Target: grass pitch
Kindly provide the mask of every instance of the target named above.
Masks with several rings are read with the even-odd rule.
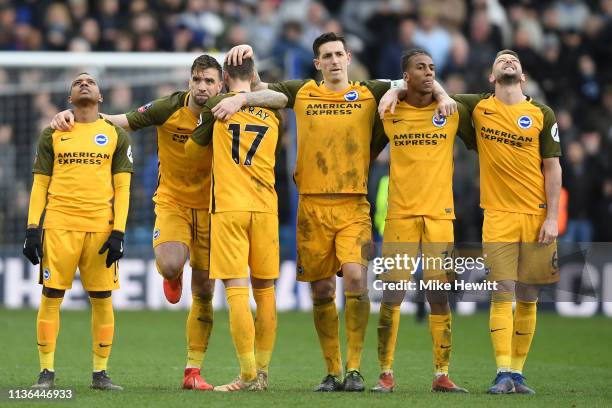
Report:
[[[612,405],[612,353],[610,346],[612,322],[607,318],[571,319],[543,313],[538,316],[538,328],[525,371],[529,383],[538,393],[534,396],[512,395],[492,396],[484,394],[495,374],[494,363],[488,331],[488,316],[483,313],[467,317],[453,316],[453,351],[451,363],[451,378],[471,391],[468,395],[434,394],[430,392],[432,365],[430,338],[427,324],[415,324],[413,316],[402,316],[395,363],[395,375],[398,386],[393,394],[351,393],[318,394],[311,391],[325,374],[322,360],[310,313],[283,313],[279,315],[277,343],[270,370],[270,391],[263,393],[221,393],[184,391],[180,389],[185,357],[185,311],[125,311],[116,313],[116,333],[108,372],[115,382],[126,388],[117,394],[89,390],[91,363],[90,316],[88,311],[63,311],[55,365],[57,388],[74,388],[76,397],[74,401],[46,403],[8,402],[6,389],[28,387],[35,382],[39,370],[35,332],[36,311],[0,309],[0,390],[0,406],[58,406],[85,407],[126,406],[130,407],[219,406],[279,407],[300,406],[368,407],[379,406],[455,407],[500,406],[558,406],[587,407]],[[230,382],[239,371],[229,331],[227,311],[216,312],[213,332],[203,371],[205,377],[212,385]],[[375,384],[378,374],[376,343],[377,315],[371,315],[363,357],[362,370],[368,388]]]

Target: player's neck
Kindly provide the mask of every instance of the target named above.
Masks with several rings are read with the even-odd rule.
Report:
[[[190,111],[197,117],[201,114],[202,110],[202,106],[200,106],[196,103],[194,98],[193,98],[190,93],[188,103],[187,105]]]
[[[408,104],[414,107],[421,108],[431,105],[434,102],[433,93],[422,94],[417,92],[407,92],[404,101]]]
[[[499,100],[505,104],[510,105],[516,104],[523,101],[527,98],[523,93],[521,88],[520,83],[508,85],[496,84],[495,89],[495,97]]]
[[[230,79],[227,84],[227,87],[230,92],[251,92],[251,81],[236,80]]]
[[[333,82],[324,80],[324,86],[328,89],[333,92],[337,92],[341,91],[345,89],[349,86],[349,83],[348,78],[345,78],[339,81],[335,82]]]
[[[74,108],[74,117],[76,123],[91,123],[96,121],[100,118],[99,114],[98,105],[97,104],[93,105],[81,106]]]

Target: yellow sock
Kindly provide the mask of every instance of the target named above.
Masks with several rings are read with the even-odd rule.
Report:
[[[275,342],[276,335],[277,321],[275,297],[275,286],[261,289],[253,289],[254,298],[257,305],[257,310],[255,322],[255,347],[256,365],[257,369],[267,373],[269,368],[270,361]]]
[[[510,371],[511,359],[511,349],[513,328],[512,307],[512,302],[508,301],[492,301],[490,311],[490,333],[495,354],[496,362],[498,371]]]
[[[226,296],[229,307],[230,329],[240,366],[242,380],[247,381],[251,381],[256,378],[256,372],[254,346],[255,336],[255,329],[253,319],[249,305],[249,287],[226,287]]]
[[[334,298],[326,299],[313,299],[313,314],[314,322],[325,361],[328,374],[340,376],[342,363],[341,359],[339,339],[339,320]]]
[[[370,303],[367,290],[361,293],[349,292],[345,292],[346,301],[345,306],[345,320],[347,339],[347,371],[354,370],[359,370],[365,335],[370,313]]]
[[[54,352],[55,352],[57,336],[59,332],[60,322],[60,306],[64,298],[50,298],[42,295],[37,317],[37,338],[40,366],[41,371],[45,369],[50,371],[54,371]]]
[[[430,314],[429,319],[429,325],[432,338],[433,354],[433,359],[435,374],[448,374],[449,364],[452,344],[451,329],[451,313],[443,315],[438,315]]]
[[[93,349],[93,371],[97,371],[106,370],[112,346],[114,331],[114,317],[112,305],[112,297],[104,298],[90,298],[92,309],[92,327]]]
[[[512,371],[522,372],[530,347],[535,332],[537,311],[537,302],[529,302],[517,301],[516,306],[514,320],[514,326],[512,340],[512,346],[511,367]]]
[[[378,329],[378,355],[381,371],[382,372],[388,372],[392,370],[393,363],[398,331],[400,322],[400,306],[390,306],[381,302]]]
[[[187,350],[187,359],[186,368],[201,368],[204,359],[208,344],[213,324],[213,311],[211,298],[203,298],[192,294],[192,302],[188,316],[186,326]]]

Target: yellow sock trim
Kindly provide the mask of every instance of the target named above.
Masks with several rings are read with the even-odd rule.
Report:
[[[270,361],[276,338],[277,322],[275,290],[275,286],[270,287],[259,289],[253,289],[254,298],[257,305],[257,310],[255,322],[255,346],[256,368],[261,371],[268,372]]]
[[[249,381],[256,377],[254,345],[255,337],[255,329],[253,319],[249,305],[249,287],[228,287],[226,290],[226,295],[229,306],[230,330],[240,365],[241,373],[241,378],[246,381]]]
[[[535,333],[537,314],[537,302],[529,302],[517,301],[516,306],[514,320],[514,326],[512,340],[512,344],[511,367],[512,371],[522,372]]]
[[[201,368],[204,359],[213,325],[213,316],[212,299],[206,299],[192,294],[192,302],[186,324],[187,356],[186,368]]]
[[[509,371],[511,363],[511,349],[513,328],[512,307],[512,302],[502,302],[492,301],[490,312],[490,333],[496,361],[497,369],[502,370]]]
[[[345,308],[345,321],[347,341],[347,371],[354,370],[359,370],[364,341],[370,312],[370,303],[367,290],[364,292],[345,292],[346,301]]]
[[[42,295],[40,305],[37,316],[37,342],[38,346],[40,367],[41,371],[46,369],[54,372],[54,354],[56,347],[57,336],[59,332],[60,322],[60,308],[63,298],[50,298]]]
[[[445,315],[436,315],[430,314],[429,319],[429,326],[432,339],[434,372],[436,374],[448,374],[450,357],[452,348],[451,323],[451,314],[449,313]]]
[[[396,345],[400,321],[400,306],[390,306],[381,302],[378,327],[378,356],[381,372],[391,372],[394,360],[394,356]]]
[[[93,371],[99,371],[107,369],[108,360],[111,352],[114,333],[114,315],[112,305],[112,297],[106,298],[90,298],[92,309],[93,366]]]
[[[342,366],[341,359],[339,339],[339,320],[334,297],[329,299],[315,299],[313,302],[313,314],[314,324],[316,329],[328,374],[340,376],[342,371],[341,366]]]

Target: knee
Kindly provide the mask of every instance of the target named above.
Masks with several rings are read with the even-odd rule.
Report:
[[[448,302],[448,296],[446,292],[444,291],[426,291],[426,297],[429,304],[433,307],[433,305],[444,305],[446,306]]]
[[[103,299],[111,297],[112,293],[111,291],[88,291],[90,298],[94,298]]]
[[[312,295],[313,299],[331,299],[335,297],[335,285],[330,282],[324,283],[320,282],[312,287]]]
[[[156,259],[156,264],[159,272],[164,278],[169,279],[174,279],[178,277],[183,271],[184,264],[184,260],[180,259],[177,257],[160,257]]]
[[[191,286],[192,294],[193,295],[205,300],[211,300],[213,296],[215,284],[214,280],[207,279],[199,280],[199,281],[194,279]]]
[[[43,287],[42,293],[45,297],[50,298],[63,298],[65,293],[65,290],[56,289],[45,287]]]
[[[518,301],[533,302],[538,301],[539,291],[539,287],[536,285],[531,285],[518,282],[516,285],[516,298]]]

